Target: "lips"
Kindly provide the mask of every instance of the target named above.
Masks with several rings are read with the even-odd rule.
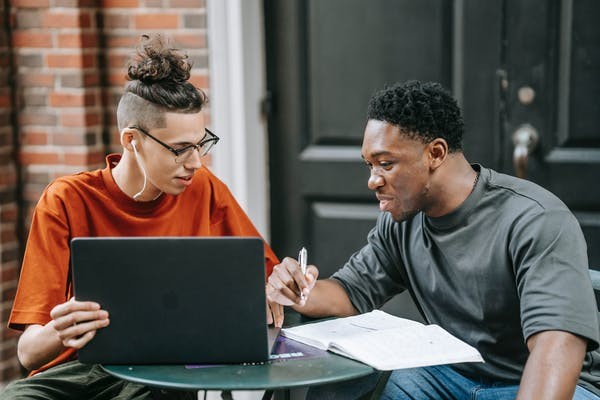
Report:
[[[180,182],[185,186],[189,186],[192,182],[192,177],[191,175],[189,176],[179,177],[176,179]]]
[[[379,201],[379,205],[380,211],[390,211],[393,198],[388,196],[384,196],[377,194],[376,196]]]

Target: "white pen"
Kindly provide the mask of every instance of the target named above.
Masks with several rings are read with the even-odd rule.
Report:
[[[299,252],[298,261],[300,265],[301,271],[304,276],[306,275],[307,259],[307,251],[303,246]],[[300,295],[302,300],[306,299],[305,298],[303,291],[301,291]]]

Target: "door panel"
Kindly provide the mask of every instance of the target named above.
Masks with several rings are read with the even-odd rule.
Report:
[[[273,103],[273,111],[269,120],[269,137],[271,160],[271,189],[272,245],[280,256],[295,256],[303,244],[309,249],[309,261],[320,267],[321,276],[326,277],[343,265],[349,256],[365,244],[367,233],[374,225],[378,210],[374,196],[367,188],[368,172],[361,160],[360,152],[368,99],[387,84],[408,79],[437,80],[447,86],[451,84],[452,2],[441,0],[409,1],[385,0],[329,0],[287,1],[265,0],[267,45],[268,85]],[[421,62],[424,55],[428,63]]]
[[[506,73],[505,92],[506,112],[503,116],[505,147],[502,169],[513,174],[512,153],[514,148],[511,137],[513,132],[525,122],[536,128],[539,134],[539,144],[530,156],[527,168],[527,178],[549,189],[565,202],[578,218],[587,240],[590,265],[600,267],[600,254],[592,247],[600,241],[600,190],[597,185],[600,165],[600,108],[597,99],[600,94],[600,27],[595,20],[595,16],[600,15],[600,3],[592,0],[558,2],[551,0],[520,1],[512,0],[507,2],[505,23],[506,43],[504,66]],[[531,102],[523,102],[519,95],[519,89],[529,86],[534,90],[535,96]]]
[[[323,277],[338,269],[351,254],[362,246],[378,212],[374,197],[366,187],[368,173],[361,161],[360,149],[368,100],[374,92],[391,83],[413,79],[437,81],[452,91],[463,108],[465,123],[464,151],[468,159],[508,174],[514,174],[512,133],[523,124],[531,124],[539,134],[539,145],[529,156],[526,170],[527,177],[554,192],[575,212],[588,241],[590,264],[600,266],[600,251],[593,246],[600,241],[600,191],[597,186],[600,158],[600,108],[597,100],[600,96],[600,25],[593,20],[600,14],[600,3],[595,0],[530,0],[459,0],[265,0],[267,64],[267,82],[272,105],[269,120],[272,244],[279,256],[295,256],[302,245],[309,249],[309,261],[319,266]],[[409,313],[403,297],[399,305],[389,306],[401,313]]]

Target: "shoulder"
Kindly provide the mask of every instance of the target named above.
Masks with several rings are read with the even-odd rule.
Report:
[[[234,197],[226,184],[222,181],[211,171],[207,167],[203,166],[194,174],[193,183],[182,195],[188,198],[193,198],[195,202],[202,201],[211,203],[211,209],[226,207],[235,202]]]
[[[566,205],[555,195],[548,190],[532,182],[489,170],[490,174],[486,189],[488,204],[494,207],[498,212],[503,223],[496,226],[507,226],[513,238],[525,239],[529,243],[554,242],[558,237],[569,238],[574,242],[584,242],[582,231],[576,218]],[[511,245],[522,244],[521,241],[512,241]]]
[[[483,169],[488,171],[489,177],[486,183],[486,191],[489,195],[496,196],[505,201],[510,202],[511,207],[538,209],[538,211],[549,210],[559,210],[568,211],[567,206],[555,195],[548,190],[533,182],[497,172],[490,169]]]
[[[59,177],[49,184],[45,189],[40,200],[61,199],[68,198],[72,200],[74,196],[87,190],[93,189],[95,190],[103,185],[102,177],[100,169],[95,171],[91,171],[81,172],[76,174]]]
[[[193,178],[194,182],[190,187],[191,191],[199,192],[206,193],[204,194],[210,193],[211,197],[220,196],[226,195],[227,197],[230,193],[228,186],[221,180],[211,171],[205,166],[202,166],[199,170],[197,170]]]

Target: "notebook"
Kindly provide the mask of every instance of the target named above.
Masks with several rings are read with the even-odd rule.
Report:
[[[71,241],[71,264],[75,299],[80,300],[94,300],[109,312],[110,325],[97,331],[96,336],[78,352],[78,359],[84,363],[123,364],[178,364],[259,362],[268,360],[277,332],[269,332],[266,321],[265,264],[263,242],[260,238],[222,237],[122,237],[116,238],[97,237],[93,238],[76,238]]]

